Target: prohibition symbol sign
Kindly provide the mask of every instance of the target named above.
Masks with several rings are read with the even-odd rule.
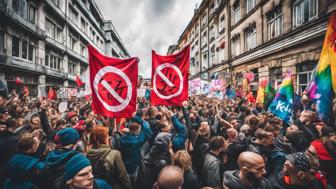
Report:
[[[105,67],[100,69],[97,73],[95,77],[93,82],[94,92],[96,93],[97,97],[104,107],[106,109],[109,111],[114,112],[118,112],[126,108],[128,105],[131,99],[132,95],[132,84],[126,74],[119,69],[115,67],[111,66],[107,66]],[[104,80],[104,76],[108,73],[114,73],[118,75],[123,79],[125,80],[127,87],[127,92],[126,99],[124,99],[110,86],[106,80]],[[106,101],[103,100],[99,93],[98,88],[98,84],[101,83],[102,85],[120,104],[116,106],[109,105]]]
[[[154,91],[160,98],[165,99],[169,99],[177,96],[181,94],[183,90],[183,76],[181,70],[176,66],[172,64],[168,63],[164,63],[156,68],[153,78],[153,89]],[[180,84],[178,90],[174,93],[170,95],[164,95],[162,94],[158,91],[156,81],[157,81],[157,77],[160,76],[165,83],[170,87],[176,86],[162,73],[162,70],[165,68],[170,68],[174,70],[177,74],[179,78],[180,82]]]

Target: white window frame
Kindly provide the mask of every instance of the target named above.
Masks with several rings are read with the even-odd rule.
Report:
[[[233,6],[233,13],[232,11],[233,15],[233,24],[234,24],[238,23],[241,18],[240,9],[240,5],[239,0],[236,4],[236,6]]]
[[[257,46],[256,42],[257,44],[257,40],[256,37],[257,39],[256,32],[256,26],[253,27],[246,30],[246,50],[248,51],[255,48]]]
[[[269,40],[274,38],[277,37],[283,33],[283,20],[282,7],[278,7],[280,8],[275,9],[267,19],[268,20],[267,22],[268,38]]]
[[[256,5],[256,0],[246,0],[246,13],[249,13]]]
[[[299,27],[300,26],[307,22],[308,22],[318,17],[318,11],[319,7],[318,4],[318,0],[295,0],[293,4],[293,28]],[[308,20],[305,20],[305,12],[303,11],[308,10],[308,18],[306,18]],[[315,11],[315,13],[310,12],[312,11]],[[305,7],[305,5],[308,5],[308,7]],[[309,4],[304,4],[307,3]]]

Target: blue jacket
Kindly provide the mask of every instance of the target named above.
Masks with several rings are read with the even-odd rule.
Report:
[[[39,174],[45,170],[46,169],[46,165],[41,161],[37,158],[22,154],[17,154],[10,159],[7,165],[8,178],[5,182],[3,189],[32,189],[39,188],[31,181],[38,182],[40,178]]]
[[[177,151],[185,148],[185,142],[187,138],[186,132],[186,128],[178,119],[176,115],[174,115],[171,119],[175,129],[177,133],[174,136],[172,140],[173,147],[173,151]]]
[[[141,131],[139,135],[137,135],[129,133],[125,135],[120,138],[120,151],[128,173],[131,174],[135,172],[139,164],[141,158],[141,154],[140,150],[146,140],[151,138],[152,132],[149,125],[147,121],[143,120],[140,117],[136,116],[132,119],[140,124],[141,126]]]

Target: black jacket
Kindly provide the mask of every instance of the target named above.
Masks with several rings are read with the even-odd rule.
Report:
[[[193,144],[193,150],[191,154],[192,158],[192,161],[193,169],[200,180],[201,177],[200,172],[201,174],[204,158],[206,153],[207,154],[209,151],[209,140],[204,138],[198,137],[200,138],[196,138]]]
[[[310,183],[304,186],[293,185],[289,185],[284,182],[284,176],[282,171],[274,174],[269,178],[269,180],[273,188],[274,189],[324,189],[323,185],[318,181],[315,179]]]
[[[160,146],[154,145],[149,152],[140,163],[138,175],[136,183],[135,188],[144,189],[152,189],[153,185],[157,179],[158,176],[163,167],[170,165],[171,161],[170,159],[170,155],[168,151],[168,149],[162,148]]]
[[[202,186],[204,187],[206,186],[214,188],[221,188],[224,169],[224,167],[220,159],[214,154],[210,152],[211,153],[206,154],[203,165],[201,176]]]
[[[191,170],[188,170],[184,172],[184,181],[182,187],[182,189],[200,189],[200,185],[198,181],[197,176],[193,174]]]
[[[238,170],[234,170],[236,171],[226,171],[224,174],[223,184],[225,189],[272,189],[272,187],[270,183],[266,178],[262,178],[262,179],[259,183],[252,186],[248,186],[244,184],[240,181],[239,174],[240,171]]]
[[[7,130],[5,130],[0,132],[0,154],[1,152],[0,159],[0,186],[2,186],[4,181],[4,175],[5,167],[10,158],[16,153],[17,146],[18,142],[18,137],[13,133]]]

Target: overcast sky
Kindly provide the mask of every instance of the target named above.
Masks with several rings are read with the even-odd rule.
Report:
[[[195,6],[200,4],[202,0],[95,0],[99,7],[103,16],[107,20],[111,20],[118,33],[129,52],[132,57],[136,56],[140,58],[139,70],[139,74],[144,76],[146,78],[150,78],[151,70],[151,49],[155,50],[159,54],[165,55],[169,46],[170,45],[176,43],[178,39],[193,16]]]

